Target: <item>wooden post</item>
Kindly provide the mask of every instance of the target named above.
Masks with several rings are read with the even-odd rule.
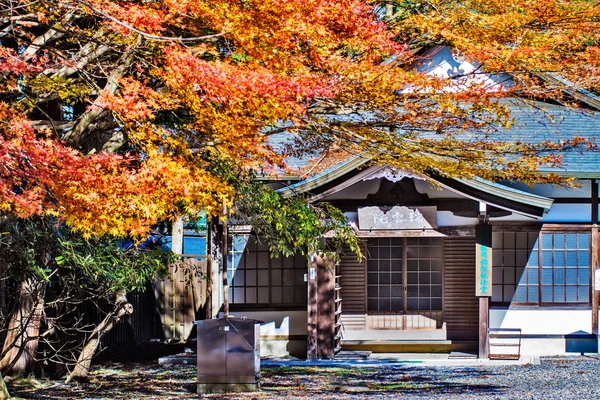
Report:
[[[317,351],[318,347],[317,342],[317,328],[318,306],[317,279],[316,275],[317,267],[317,257],[314,253],[309,256],[310,257],[308,265],[308,283],[307,288],[308,292],[307,321],[307,360],[316,360],[318,356]]]
[[[228,275],[228,234],[227,219],[228,209],[226,203],[223,206],[223,213],[224,217],[223,224],[223,278],[223,300],[224,318],[228,318],[229,314]]]
[[[179,217],[173,222],[172,229],[172,244],[171,248],[172,252],[179,255],[183,254],[183,236],[184,226],[183,217]]]
[[[593,179],[594,180],[591,180],[591,220],[592,224],[596,224],[599,222],[598,217],[599,196],[598,195],[598,184],[597,180]]]
[[[334,357],[335,343],[334,336],[335,314],[335,264],[326,258],[319,258],[317,262],[317,356],[321,359],[331,359]]]
[[[211,291],[211,312],[212,318],[216,318],[218,316],[222,303],[222,277],[220,274],[222,271],[222,260],[223,256],[222,245],[222,238],[220,234],[219,224],[213,222],[213,230],[210,235],[214,235],[211,240],[212,253],[216,256],[211,259],[211,275],[209,275]]]
[[[206,299],[204,299],[205,317],[207,319],[213,319],[212,310],[212,284],[211,282],[213,265],[212,258],[212,219],[210,219],[207,224],[206,239],[206,257],[207,257],[205,281],[203,283],[205,287]]]
[[[489,356],[489,302],[491,294],[492,282],[492,228],[490,224],[485,223],[485,207],[483,207],[484,213],[482,223],[476,226],[476,294],[479,298],[479,348],[478,355],[480,359],[487,359]]]
[[[489,339],[488,335],[489,319],[489,297],[479,297],[479,348],[478,355],[480,359],[487,359],[489,356],[489,345],[488,347]]]
[[[592,277],[591,281],[592,285],[592,303],[591,301],[592,309],[592,335],[598,335],[599,329],[598,312],[600,291],[596,290],[595,284],[596,278],[595,273],[599,266],[599,236],[598,225],[596,224],[592,225],[591,237],[591,273]]]

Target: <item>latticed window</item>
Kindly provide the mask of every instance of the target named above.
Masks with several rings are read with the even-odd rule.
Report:
[[[492,237],[493,252],[492,257],[492,302],[508,303],[512,301],[523,303],[539,303],[538,250],[537,246],[539,231],[523,232],[506,232],[493,232]]]
[[[375,238],[368,240],[367,269],[367,290],[368,310],[373,311],[392,311],[405,312],[409,311],[442,310],[442,239],[436,238]]]
[[[542,247],[541,268],[541,303],[589,303],[590,281],[590,233],[542,233],[541,238]]]
[[[380,238],[380,239],[368,239],[367,274],[367,280],[368,284],[367,289],[368,309],[374,311],[390,311],[394,310],[403,311],[403,238]]]
[[[442,258],[442,239],[438,238],[407,238],[407,309],[410,310],[442,310],[442,283],[443,279]]]
[[[492,301],[497,303],[550,304],[588,304],[590,288],[590,234],[586,232],[504,232],[493,232],[493,286]]]
[[[275,307],[280,306],[303,306],[307,304],[307,288],[303,277],[307,270],[307,258],[299,254],[293,257],[283,257],[271,258],[268,249],[252,236],[240,235],[233,238],[230,247],[230,254],[228,266],[229,296],[231,304],[257,304]]]

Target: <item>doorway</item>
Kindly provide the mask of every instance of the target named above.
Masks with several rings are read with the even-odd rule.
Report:
[[[443,306],[443,239],[433,237],[411,237],[407,238],[372,238],[367,241],[367,327],[371,329],[435,329],[441,326]]]

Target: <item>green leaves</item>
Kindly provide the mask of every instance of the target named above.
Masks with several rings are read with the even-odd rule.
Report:
[[[273,256],[283,255],[291,256],[299,252],[304,255],[315,253],[324,254],[336,261],[338,261],[343,244],[348,246],[360,257],[360,251],[358,240],[345,215],[338,209],[327,203],[312,204],[305,197],[297,196],[286,198],[264,184],[258,183],[251,179],[239,183],[235,219],[252,226],[255,234],[264,241]]]
[[[143,290],[149,281],[164,271],[165,265],[172,257],[171,253],[160,248],[160,241],[142,248],[133,245],[131,241],[107,236],[87,238],[63,225],[56,225],[52,219],[15,220],[4,225],[7,232],[0,235],[0,278],[8,278],[17,282],[32,279],[51,283],[64,291],[74,291],[86,296],[92,294],[105,297],[121,291]]]

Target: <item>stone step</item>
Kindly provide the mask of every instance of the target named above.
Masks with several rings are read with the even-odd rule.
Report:
[[[454,342],[450,340],[386,340],[382,341],[378,340],[342,340],[342,351],[370,351],[374,353],[450,353],[454,351],[459,351],[466,352],[476,350],[477,342]]]

